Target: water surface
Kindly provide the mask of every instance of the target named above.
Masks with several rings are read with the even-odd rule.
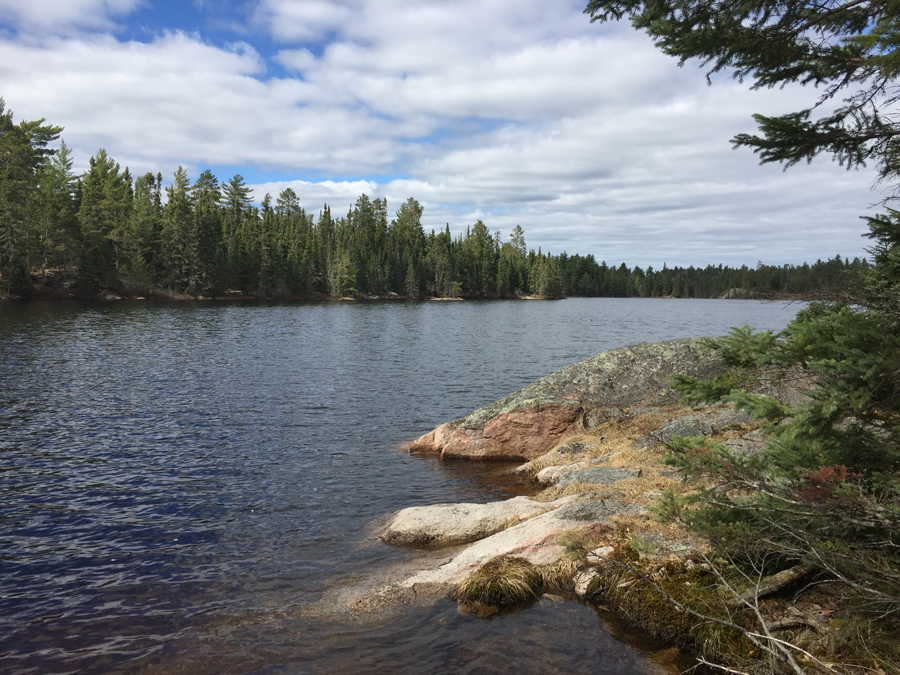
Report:
[[[574,299],[556,302],[527,302],[255,304],[126,302],[0,304],[0,672],[347,672],[350,663],[365,664],[362,672],[541,672],[546,663],[571,672],[644,672],[647,658],[612,638],[592,608],[544,601],[527,612],[485,620],[457,615],[451,602],[413,611],[384,625],[350,627],[301,619],[302,608],[318,599],[326,585],[396,562],[408,553],[365,540],[373,520],[402,507],[448,501],[486,501],[533,492],[534,486],[482,465],[406,456],[398,446],[445,421],[455,419],[573,361],[622,344],[722,333],[735,324],[780,329],[793,317],[799,305],[721,300]],[[509,645],[501,664],[492,659],[498,645]]]

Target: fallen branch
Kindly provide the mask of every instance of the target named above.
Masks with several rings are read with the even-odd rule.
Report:
[[[803,563],[777,573],[761,581],[751,588],[747,590],[740,595],[740,600],[744,602],[771,595],[814,571],[817,567],[807,563]]]

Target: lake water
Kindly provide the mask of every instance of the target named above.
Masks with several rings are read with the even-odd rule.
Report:
[[[498,466],[406,456],[399,445],[581,358],[624,344],[726,332],[731,325],[781,329],[801,305],[719,300],[572,299],[558,302],[370,302],[266,305],[202,302],[0,303],[0,673],[82,672],[435,673],[648,672],[647,655],[619,641],[591,607],[543,600],[524,612],[485,619],[461,616],[450,601],[408,611],[382,624],[346,624],[309,619],[303,611],[329,586],[400,561],[411,553],[369,540],[372,521],[402,507],[449,501],[487,501],[533,492],[533,485],[505,476]]]

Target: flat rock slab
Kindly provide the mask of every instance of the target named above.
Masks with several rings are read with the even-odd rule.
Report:
[[[640,477],[643,472],[639,469],[616,468],[606,467],[592,467],[568,473],[559,480],[558,485],[562,487],[575,483],[597,484],[604,485],[610,484],[627,479]]]
[[[413,547],[442,547],[468,543],[482,539],[506,528],[511,524],[551,510],[567,502],[562,500],[554,502],[539,502],[520,496],[505,501],[482,504],[463,503],[441,504],[403,509],[394,514],[380,535],[382,540],[391,545]]]
[[[595,522],[604,521],[615,515],[647,513],[646,509],[637,504],[631,503],[626,503],[613,499],[597,499],[576,502],[559,508],[555,514],[557,518],[579,521]]]
[[[549,466],[541,470],[535,477],[537,481],[544,485],[552,485],[557,483],[565,476],[571,473],[587,468],[605,463],[608,458],[597,458],[566,465],[557,465]]]
[[[624,511],[626,505],[608,499],[605,503],[587,501],[569,504],[497,533],[468,546],[449,561],[434,569],[422,571],[399,583],[399,588],[416,588],[421,585],[425,588],[458,584],[469,574],[494,557],[508,555],[523,558],[535,565],[553,564],[565,553],[564,547],[556,543],[557,535],[566,530],[579,530],[596,523],[608,523],[609,517],[622,512],[617,510],[617,503]]]

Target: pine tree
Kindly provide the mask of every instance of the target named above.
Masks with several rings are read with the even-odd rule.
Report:
[[[691,401],[710,402],[726,398],[765,422],[771,439],[761,456],[746,456],[705,440],[675,439],[672,458],[690,475],[703,478],[703,486],[685,500],[669,495],[660,510],[681,517],[705,535],[718,552],[760,568],[806,562],[848,590],[846,601],[856,615],[869,621],[856,630],[875,669],[889,662],[873,654],[868,641],[879,633],[896,636],[900,608],[900,306],[900,213],[893,211],[868,220],[874,267],[859,272],[848,292],[836,302],[811,304],[780,334],[736,328],[728,338],[709,343],[734,370],[710,382],[678,377],[677,384]],[[823,93],[809,108],[777,117],[755,116],[761,135],[739,134],[733,145],[752,148],[764,162],[780,162],[789,166],[825,153],[849,169],[874,161],[881,180],[897,185],[900,174],[900,124],[892,110],[900,94],[895,82],[900,69],[900,14],[895,3],[876,0],[807,3],[795,0],[738,2],[591,0],[586,11],[601,22],[629,16],[636,27],[646,30],[662,50],[685,61],[696,57],[714,72],[730,71],[738,78],[752,77],[755,87],[771,87],[793,82],[820,85]],[[748,393],[753,376],[773,367],[802,371],[817,384],[807,403],[789,406],[765,395]],[[818,284],[831,285],[848,267],[837,258],[799,269],[791,284],[815,274]],[[768,271],[762,266],[737,270],[740,287],[752,288]],[[664,267],[657,282],[677,290],[683,281]],[[733,289],[735,275],[718,270]],[[824,103],[845,96],[832,112]]]
[[[197,249],[192,233],[193,217],[193,206],[190,199],[190,182],[186,172],[180,165],[174,175],[172,184],[166,188],[167,200],[162,212],[162,230],[161,234],[162,244],[161,256],[164,278],[167,285],[172,289],[179,292],[190,291],[196,292],[198,284],[196,275]]]
[[[223,200],[225,211],[223,229],[223,237],[231,283],[245,291],[248,284],[252,285],[251,279],[254,275],[248,271],[250,264],[250,253],[248,249],[247,220],[249,213],[252,190],[246,186],[244,179],[239,173],[222,186]]]
[[[807,2],[800,0],[770,0],[709,2],[702,0],[590,0],[585,11],[593,21],[606,21],[628,17],[636,28],[646,31],[663,52],[678,57],[681,64],[695,58],[710,69],[710,74],[729,70],[738,80],[752,79],[754,88],[777,87],[796,82],[818,86],[822,93],[805,109],[778,116],[755,115],[760,135],[738,134],[733,144],[752,148],[764,162],[780,162],[790,166],[825,152],[849,169],[875,162],[882,180],[894,180],[900,171],[900,121],[890,111],[900,98],[895,81],[900,68],[900,16],[894,3],[877,0]],[[832,110],[825,103],[842,97],[842,101]]]
[[[497,253],[495,249],[494,242],[487,227],[481,220],[477,220],[475,224],[467,230],[467,234],[463,241],[463,252],[466,277],[466,292],[471,297],[487,297],[496,293],[496,263]]]
[[[42,282],[45,280],[48,268],[63,268],[56,270],[65,274],[67,268],[74,266],[75,258],[75,239],[77,228],[74,196],[76,179],[72,171],[71,151],[62,140],[59,149],[48,162],[43,163],[38,175],[38,192],[35,197],[35,233],[38,243]]]
[[[160,246],[162,209],[160,187],[155,176],[151,172],[137,178],[134,185],[134,196],[129,226],[131,251],[130,256],[129,280],[135,287],[143,290],[148,289],[158,277],[159,271],[158,255]]]
[[[405,281],[405,292],[407,297],[411,299],[419,299],[419,281],[415,264],[411,257],[408,263]]]
[[[118,284],[118,265],[120,258],[120,233],[126,230],[129,220],[132,197],[130,180],[127,171],[120,173],[120,166],[102,149],[91,159],[89,171],[81,178],[81,202],[78,214],[81,241],[79,261],[78,282],[85,290],[94,290],[100,286],[114,286]]]
[[[63,128],[43,124],[44,120],[26,121],[14,124],[12,111],[6,110],[4,100],[0,97],[0,282],[7,293],[30,293],[32,286],[28,273],[27,243],[30,209],[38,187],[38,172],[52,153],[46,146],[58,137]]]
[[[226,255],[222,239],[223,233],[223,213],[220,204],[222,198],[218,181],[211,171],[205,170],[198,178],[192,187],[190,198],[193,205],[193,215],[192,236],[195,242],[196,256],[195,290],[208,295],[218,295],[226,290],[228,275]]]

